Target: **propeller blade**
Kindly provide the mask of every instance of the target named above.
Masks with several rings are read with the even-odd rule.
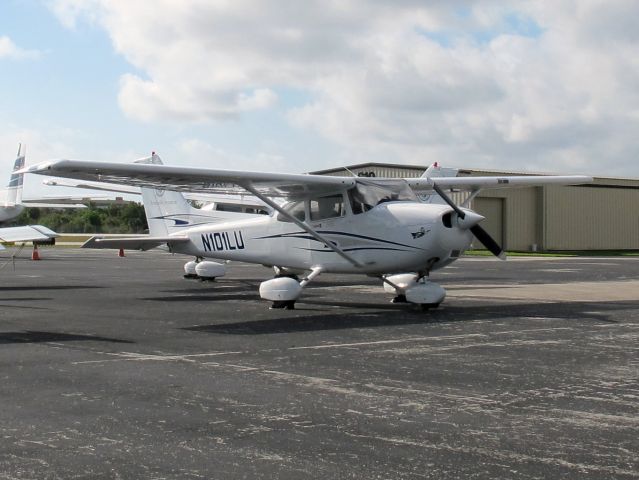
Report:
[[[506,254],[498,243],[479,225],[476,224],[469,228],[476,238],[494,255],[502,260],[506,260]],[[430,181],[433,188],[440,196],[457,214],[462,221],[466,217],[466,213],[458,206],[453,201],[434,181]]]
[[[498,243],[479,225],[476,225],[470,228],[471,231],[478,240],[494,255],[502,260],[506,260],[506,254]]]
[[[435,182],[431,182],[432,187],[438,194],[457,214],[459,218],[464,219],[466,215],[464,211],[457,206],[453,201]]]

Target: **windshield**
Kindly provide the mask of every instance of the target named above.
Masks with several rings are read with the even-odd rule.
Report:
[[[416,195],[408,185],[405,180],[400,179],[396,180],[386,180],[379,182],[358,179],[355,187],[348,192],[351,203],[351,207],[354,214],[366,212],[381,203],[392,201],[418,201]]]

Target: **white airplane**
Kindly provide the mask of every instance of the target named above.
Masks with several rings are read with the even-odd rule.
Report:
[[[418,304],[425,308],[437,307],[445,297],[445,289],[428,279],[430,273],[453,262],[470,246],[473,236],[498,257],[505,258],[503,250],[480,225],[484,217],[466,207],[481,189],[547,185],[569,185],[592,182],[591,176],[424,177],[407,179],[369,178],[235,171],[158,165],[159,158],[153,155],[142,162],[130,164],[63,160],[46,162],[21,170],[29,173],[142,187],[150,234],[145,237],[116,239],[93,238],[84,245],[89,248],[132,248],[144,250],[164,244],[173,252],[204,258],[241,261],[272,266],[276,269],[276,278],[262,282],[258,291],[262,298],[273,302],[273,308],[292,308],[306,286],[321,273],[363,274],[380,278],[386,291],[395,295],[395,301]],[[274,210],[270,216],[243,214],[212,224],[192,212],[179,191],[213,193],[237,191],[249,192]],[[207,260],[200,263],[209,276],[216,277],[225,274],[225,265]],[[425,203],[418,200],[416,193],[436,192],[445,203]],[[469,192],[461,206],[456,205],[445,191],[453,189]],[[273,198],[284,198],[289,201],[281,206]],[[294,274],[309,272],[300,282]]]
[[[18,216],[24,209],[27,204],[23,203],[22,198],[23,174],[18,171],[24,167],[25,157],[25,150],[23,146],[19,145],[17,156],[8,186],[4,189],[0,189],[0,223],[10,220]],[[31,241],[42,244],[53,243],[53,239],[58,236],[55,232],[41,225],[29,225],[25,226],[0,228],[0,242],[26,242]],[[0,245],[0,250],[5,248]]]
[[[0,189],[0,223],[10,220],[20,215],[26,207],[57,208],[86,208],[86,205],[80,203],[76,197],[24,198],[23,193],[24,174],[18,171],[25,167],[26,146],[19,143],[18,152],[8,186],[4,189]]]

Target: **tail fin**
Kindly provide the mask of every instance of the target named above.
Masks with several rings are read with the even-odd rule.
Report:
[[[179,192],[147,188],[140,188],[141,192],[149,229],[150,236],[166,236],[179,230],[194,225],[190,220],[192,214],[194,209]],[[162,164],[160,157],[153,152],[151,156],[136,161],[133,163],[152,164]]]
[[[163,237],[181,230],[199,225],[205,224],[225,222],[240,219],[245,219],[255,215],[243,213],[204,210],[193,207],[180,192],[148,188],[140,188],[149,228],[149,235],[156,237]],[[151,156],[135,161],[135,163],[152,164],[163,164],[160,158],[154,151]]]
[[[428,167],[421,177],[426,178],[451,177],[457,177],[458,169],[442,167],[439,164],[439,162],[435,162]],[[437,193],[432,192],[432,193],[423,194],[419,195],[420,199],[425,203],[438,204],[447,204]]]
[[[450,177],[457,177],[458,169],[453,168],[441,167],[439,162],[434,162],[436,163],[431,164],[421,176],[425,178]]]
[[[26,146],[19,144],[18,152],[6,191],[6,205],[16,205],[21,203],[22,199],[22,194],[24,174],[20,174],[12,173],[23,168],[25,163]]]

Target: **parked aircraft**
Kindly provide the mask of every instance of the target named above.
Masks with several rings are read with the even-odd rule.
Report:
[[[22,200],[23,178],[25,174],[17,172],[24,167],[25,157],[25,151],[24,146],[19,145],[17,157],[10,178],[8,186],[4,189],[0,189],[0,223],[10,220],[18,216],[24,209],[29,204],[25,204]],[[42,244],[49,243],[53,243],[53,239],[58,236],[55,232],[41,225],[29,225],[25,226],[0,228],[0,242],[26,242],[31,241]],[[40,204],[35,203],[36,206]]]
[[[19,143],[18,152],[8,186],[0,190],[0,223],[10,220],[20,215],[25,208],[30,207],[53,208],[87,208],[84,204],[78,202],[78,198],[72,197],[40,198],[23,198],[23,192],[24,174],[18,171],[25,167],[26,146]]]
[[[429,280],[429,274],[455,261],[469,246],[474,237],[496,256],[505,258],[503,250],[479,224],[485,218],[468,208],[469,202],[483,188],[506,188],[524,186],[581,184],[593,181],[589,176],[572,176],[423,177],[408,179],[368,178],[234,171],[157,165],[153,154],[146,163],[131,164],[61,160],[46,162],[27,168],[22,172],[143,187],[151,236],[116,240],[93,238],[84,246],[91,248],[126,246],[143,250],[164,244],[172,251],[197,257],[248,262],[273,266],[278,273],[275,278],[262,282],[258,290],[262,298],[273,302],[273,308],[292,308],[306,286],[323,272],[358,274],[378,277],[384,284],[385,290],[395,295],[395,301],[419,304],[426,308],[438,306],[445,297],[445,289]],[[165,190],[207,193],[249,192],[275,210],[271,216],[259,215],[211,224],[187,210],[182,196]],[[425,203],[418,200],[416,193],[436,192],[444,203]],[[211,276],[223,276],[225,269],[224,264],[204,261]],[[452,189],[468,192],[467,198],[458,206],[446,192]],[[300,282],[295,275],[302,272],[310,272]],[[281,206],[274,198],[284,198],[289,201]]]

